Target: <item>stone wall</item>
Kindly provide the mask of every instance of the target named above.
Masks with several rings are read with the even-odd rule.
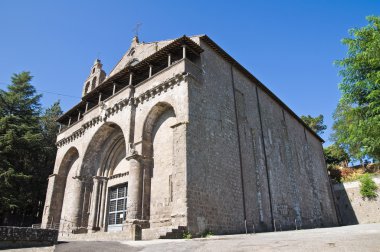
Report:
[[[189,85],[189,121],[187,133],[187,158],[188,162],[187,179],[188,221],[189,232],[200,233],[209,228],[216,233],[237,233],[244,232],[244,214],[239,156],[238,136],[236,128],[233,94],[231,83],[230,65],[211,49],[204,46],[205,51],[201,55],[202,67],[204,72],[202,81],[193,85]]]
[[[198,233],[210,228],[214,233],[229,233],[260,231],[286,230],[300,228],[328,227],[337,225],[337,219],[323,155],[321,142],[291,114],[271,96],[260,88],[258,84],[249,79],[207,45],[201,42],[204,51],[201,56],[203,72],[203,81],[197,85],[189,85],[189,122],[187,139],[188,147],[188,215],[189,231]]]
[[[372,223],[380,223],[380,201],[379,196],[373,200],[363,199],[360,193],[360,182],[356,181],[354,182],[350,182],[339,184],[333,184],[334,192],[336,200],[337,209],[340,217],[340,221],[342,225],[350,225]],[[380,178],[374,178],[374,180],[380,189]],[[380,194],[380,190],[378,190],[378,194]]]
[[[8,248],[27,247],[36,246],[53,245],[57,243],[58,235],[58,230],[42,229],[34,229],[30,227],[20,227],[4,226],[0,226],[0,249]]]

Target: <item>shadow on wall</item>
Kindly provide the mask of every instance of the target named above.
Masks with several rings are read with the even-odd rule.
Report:
[[[354,225],[359,224],[358,220],[352,205],[349,196],[343,183],[339,184],[333,184],[333,188],[335,200],[337,211],[339,223],[341,225]]]

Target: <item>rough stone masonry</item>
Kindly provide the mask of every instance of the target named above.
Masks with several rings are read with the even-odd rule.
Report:
[[[322,139],[303,123],[300,118],[259,81],[206,35],[201,35],[141,44],[135,36],[129,49],[108,76],[104,71],[100,60],[96,60],[84,85],[81,101],[57,120],[62,126],[57,138],[58,149],[54,171],[49,180],[42,226],[59,223],[61,232],[73,233],[120,232],[130,239],[148,239],[161,237],[176,231],[187,230],[196,235],[208,230],[220,234],[282,230],[334,226],[338,223],[322,150]]]

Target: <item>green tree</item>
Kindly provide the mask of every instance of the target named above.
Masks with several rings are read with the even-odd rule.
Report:
[[[43,113],[41,108],[40,101],[41,95],[36,93],[35,88],[30,84],[32,77],[29,72],[21,72],[23,73],[13,75],[11,79],[12,83],[8,87],[8,91],[0,90],[0,222],[7,222],[13,216],[17,221],[16,225],[23,225],[25,218],[32,219],[40,215],[45,195],[48,174],[51,173],[54,160],[55,150],[53,132],[57,131],[53,125],[55,115],[61,113],[59,103],[54,105]]]
[[[0,124],[0,214],[21,210],[25,210],[31,207],[31,194],[30,181],[35,168],[35,164],[38,163],[38,159],[34,154],[34,150],[38,149],[42,139],[42,135],[40,131],[38,117],[41,108],[39,101],[41,96],[36,94],[34,87],[30,83],[32,76],[27,72],[23,72],[12,76],[12,84],[8,86],[8,92],[0,91],[0,109],[1,113]]]
[[[323,115],[320,115],[316,117],[313,117],[309,115],[305,116],[301,116],[301,119],[314,131],[319,135],[324,133],[324,132],[327,128],[327,126],[323,123],[323,119],[324,119]]]
[[[334,63],[340,67],[340,74],[342,77],[342,81],[339,86],[342,96],[334,114],[333,139],[338,144],[345,147],[348,151],[350,155],[356,159],[361,159],[367,155],[379,159],[380,157],[380,17],[376,16],[369,16],[367,19],[369,23],[366,27],[351,29],[349,33],[351,37],[343,39],[342,43],[348,47],[347,57]]]
[[[345,149],[335,144],[334,144],[324,148],[324,153],[326,161],[326,164],[335,166],[336,165],[340,165],[347,166],[350,160],[348,153],[345,150]]]
[[[56,134],[58,133],[59,127],[58,123],[55,121],[62,115],[62,111],[60,105],[60,101],[56,102],[50,107],[44,111],[40,118],[41,133],[43,140],[40,146],[39,161],[39,167],[38,171],[34,175],[32,180],[33,184],[34,211],[40,218],[43,210],[43,205],[47,188],[48,176],[52,173],[54,165],[56,153],[57,149],[55,144],[56,142]]]

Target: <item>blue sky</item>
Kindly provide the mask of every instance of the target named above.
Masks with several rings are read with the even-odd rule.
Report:
[[[111,0],[107,1],[80,1],[58,0],[40,1],[0,0],[0,88],[4,90],[12,74],[22,71],[30,71],[34,77],[33,84],[39,91],[43,91],[42,105],[46,108],[59,98],[64,111],[79,102],[83,83],[95,58],[100,57],[108,74],[129,47],[133,34],[133,28],[138,23],[142,23],[139,35],[141,41],[154,41],[178,37],[184,35],[207,34],[269,88],[293,110],[299,115],[324,115],[328,129],[322,137],[327,140],[331,131],[332,115],[340,96],[337,86],[340,80],[337,68],[333,65],[333,61],[344,57],[347,49],[340,43],[341,39],[348,36],[348,28],[366,26],[365,15],[380,15],[380,1],[370,0],[353,1],[347,0],[328,0],[310,1],[306,0],[282,1],[149,1],[142,0],[134,1]],[[62,94],[70,96],[60,96],[49,92]]]

